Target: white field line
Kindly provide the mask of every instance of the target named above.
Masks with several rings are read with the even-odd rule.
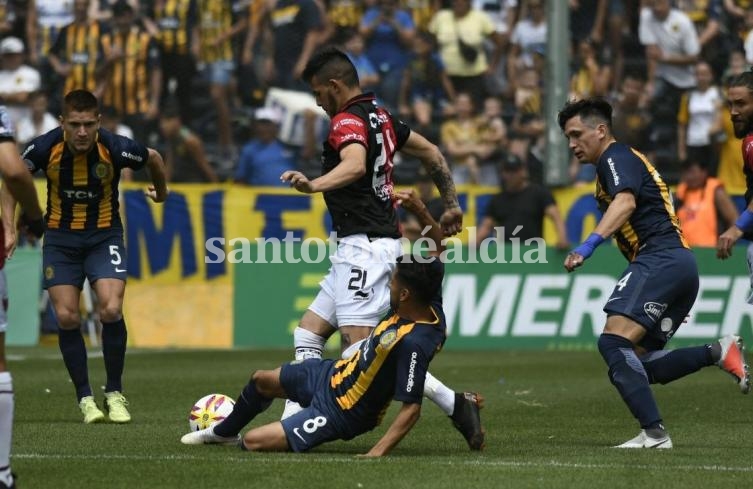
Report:
[[[493,467],[574,469],[605,470],[626,469],[659,470],[665,471],[670,470],[708,472],[753,473],[753,466],[693,465],[668,465],[664,463],[652,465],[581,463],[550,461],[513,461],[481,459],[477,460],[423,460],[421,465],[446,466],[470,466]],[[206,457],[200,454],[194,455],[179,454],[173,455],[100,454],[55,454],[33,453],[14,453],[11,458],[18,459],[47,460],[122,460],[145,461],[206,461]],[[359,460],[352,456],[334,455],[325,457],[301,455],[268,455],[255,453],[244,456],[237,456],[223,457],[221,462],[232,462],[245,463],[262,461],[266,463],[328,463],[337,462],[351,464]],[[382,459],[361,459],[369,463],[378,462]]]

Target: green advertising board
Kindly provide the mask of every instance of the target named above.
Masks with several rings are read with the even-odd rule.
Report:
[[[571,274],[566,273],[562,265],[565,254],[552,248],[538,254],[536,249],[523,250],[515,257],[509,250],[498,260],[493,256],[494,263],[483,262],[478,250],[464,248],[462,256],[447,265],[444,283],[444,307],[448,324],[448,338],[445,347],[452,349],[591,349],[603,327],[605,316],[602,309],[627,263],[614,246],[601,246],[584,266]],[[329,262],[319,264],[295,263],[239,263],[235,265],[234,344],[239,346],[292,348],[292,329],[318,291],[318,283],[327,271]],[[698,299],[686,324],[681,327],[670,345],[675,346],[704,343],[730,332],[753,338],[753,307],[746,302],[750,287],[744,249],[740,246],[730,261],[717,260],[713,249],[695,250],[701,277]],[[534,264],[524,262],[526,258],[537,260]]]
[[[8,318],[8,329],[6,335],[6,343],[10,346],[29,346],[38,344],[40,319],[39,310],[39,300],[41,289],[41,268],[42,262],[40,248],[23,247],[16,250],[12,258],[6,262],[4,269],[7,277],[9,301]]]

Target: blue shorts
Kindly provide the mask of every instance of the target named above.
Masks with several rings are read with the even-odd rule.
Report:
[[[113,278],[125,281],[127,276],[126,255],[123,238],[123,231],[119,228],[86,231],[61,230],[51,229],[46,231],[43,246],[43,263],[44,289],[57,285],[73,285],[82,289],[86,277],[92,285],[100,278]]]
[[[351,434],[348,430],[343,430],[341,420],[334,415],[335,410],[332,404],[331,398],[327,396],[330,390],[329,379],[332,365],[334,361],[330,359],[309,359],[302,361],[291,362],[282,366],[280,376],[280,382],[289,399],[299,403],[304,409],[298,413],[281,421],[290,449],[296,452],[306,451],[328,441],[353,438],[357,433]]]
[[[218,61],[209,63],[204,66],[203,73],[204,78],[211,84],[225,86],[229,85],[235,68],[233,61]]]
[[[686,318],[696,299],[699,287],[698,269],[694,256],[690,250],[683,248],[674,248],[641,254],[629,265],[622,275],[604,308],[607,315],[622,315],[634,320],[648,331],[638,345],[649,351],[662,350],[666,344]]]

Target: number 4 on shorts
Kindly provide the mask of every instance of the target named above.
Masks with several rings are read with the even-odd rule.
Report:
[[[627,284],[629,279],[632,274],[632,272],[630,272],[620,279],[617,283],[617,290],[622,291]]]

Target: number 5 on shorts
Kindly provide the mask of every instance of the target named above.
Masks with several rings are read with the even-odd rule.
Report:
[[[121,273],[126,271],[125,268],[119,268],[118,265],[122,264],[122,259],[120,254],[118,245],[110,245],[109,250],[111,257],[111,262],[115,267],[115,273]]]

